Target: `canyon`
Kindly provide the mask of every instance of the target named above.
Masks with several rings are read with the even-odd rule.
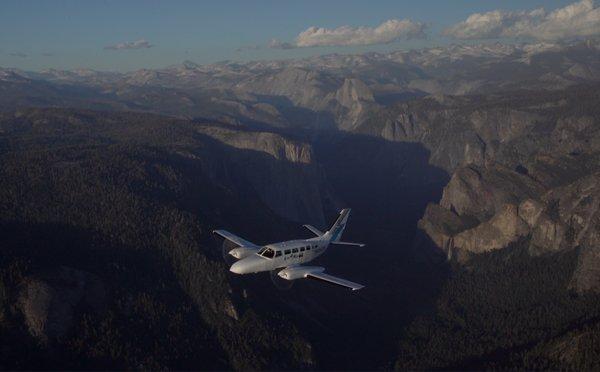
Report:
[[[0,298],[0,368],[68,368],[235,369],[497,368],[594,368],[594,331],[599,327],[600,239],[600,44],[595,40],[567,43],[456,45],[430,49],[354,55],[331,55],[294,60],[199,65],[189,61],[163,69],[116,72],[0,69]],[[348,239],[367,242],[366,249],[331,249],[322,264],[368,285],[358,296],[301,282],[288,291],[278,291],[267,276],[231,278],[222,257],[222,244],[209,231],[225,228],[260,244],[302,236],[303,222],[325,229],[342,206],[354,208]],[[540,326],[526,332],[528,322]]]

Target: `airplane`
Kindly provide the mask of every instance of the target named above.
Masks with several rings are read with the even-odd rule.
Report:
[[[322,255],[330,245],[358,246],[362,248],[366,244],[345,242],[339,241],[344,230],[350,213],[350,209],[343,209],[335,222],[328,231],[323,232],[310,225],[302,225],[317,236],[309,239],[293,240],[270,244],[261,247],[229,232],[224,230],[214,230],[213,232],[234,243],[240,247],[231,250],[229,254],[239,260],[231,265],[230,271],[236,274],[247,274],[283,269],[276,274],[282,278],[289,281],[306,278],[341,286],[355,291],[365,287],[360,284],[356,283],[324,273],[325,268],[317,266],[305,266],[301,265],[309,262]]]

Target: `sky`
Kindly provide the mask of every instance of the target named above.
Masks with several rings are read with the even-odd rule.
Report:
[[[187,60],[203,64],[226,60],[238,61],[295,58],[328,53],[353,53],[417,48],[458,43],[505,41],[532,39],[551,41],[569,37],[600,35],[600,10],[593,0],[475,0],[361,1],[352,0],[288,1],[282,0],[156,1],[99,0],[95,1],[71,0],[0,0],[0,67],[20,68],[25,70],[93,68],[97,70],[128,71],[144,68],[158,68],[180,63]]]

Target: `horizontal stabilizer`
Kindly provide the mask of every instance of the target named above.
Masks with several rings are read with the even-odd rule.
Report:
[[[365,245],[364,243],[360,243],[346,242],[342,242],[340,241],[334,242],[333,241],[329,243],[332,245],[344,245],[353,246],[364,247]]]
[[[324,233],[318,229],[310,225],[302,225],[309,230],[314,234],[317,236],[321,236],[325,234]]]

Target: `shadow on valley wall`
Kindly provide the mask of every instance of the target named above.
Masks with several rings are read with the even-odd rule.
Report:
[[[363,248],[333,246],[313,264],[324,266],[328,272],[366,285],[361,291],[352,293],[336,287],[326,286],[309,281],[296,281],[291,289],[283,291],[276,289],[267,273],[241,277],[230,275],[231,285],[239,291],[238,300],[242,307],[265,313],[277,313],[294,322],[299,331],[312,343],[318,369],[391,369],[397,357],[399,340],[403,330],[416,316],[433,312],[438,294],[448,275],[446,262],[426,236],[420,236],[420,244],[415,247],[416,226],[428,203],[439,201],[442,190],[450,177],[445,171],[428,163],[429,151],[419,144],[394,142],[372,136],[339,132],[324,132],[313,144],[316,160],[341,205],[323,206],[326,213],[326,224],[315,226],[325,231],[336,217],[340,207],[351,207],[352,213],[342,240],[363,242],[368,245]],[[299,225],[292,224],[287,235],[281,233],[279,240],[312,236]],[[274,241],[252,231],[240,235],[261,244]],[[283,226],[274,225],[270,229],[283,231]]]
[[[403,329],[415,316],[432,310],[440,287],[446,276],[445,261],[429,261],[429,252],[414,246],[417,222],[421,218],[428,203],[439,201],[442,190],[450,178],[445,171],[428,163],[430,152],[418,143],[393,142],[380,138],[361,134],[335,133],[331,137],[323,136],[315,144],[318,159],[326,171],[327,177],[337,195],[353,210],[344,240],[364,242],[368,245],[361,249],[333,247],[324,258],[324,265],[329,271],[367,285],[357,296],[364,302],[354,314],[346,314],[343,307],[331,306],[330,322],[337,322],[341,333],[334,336],[339,345],[347,345],[347,353],[344,358],[331,358],[329,368],[342,367],[352,369],[391,368],[397,355],[397,345]],[[338,355],[333,349],[323,359]],[[340,304],[353,297],[345,294],[348,298],[338,298]]]

